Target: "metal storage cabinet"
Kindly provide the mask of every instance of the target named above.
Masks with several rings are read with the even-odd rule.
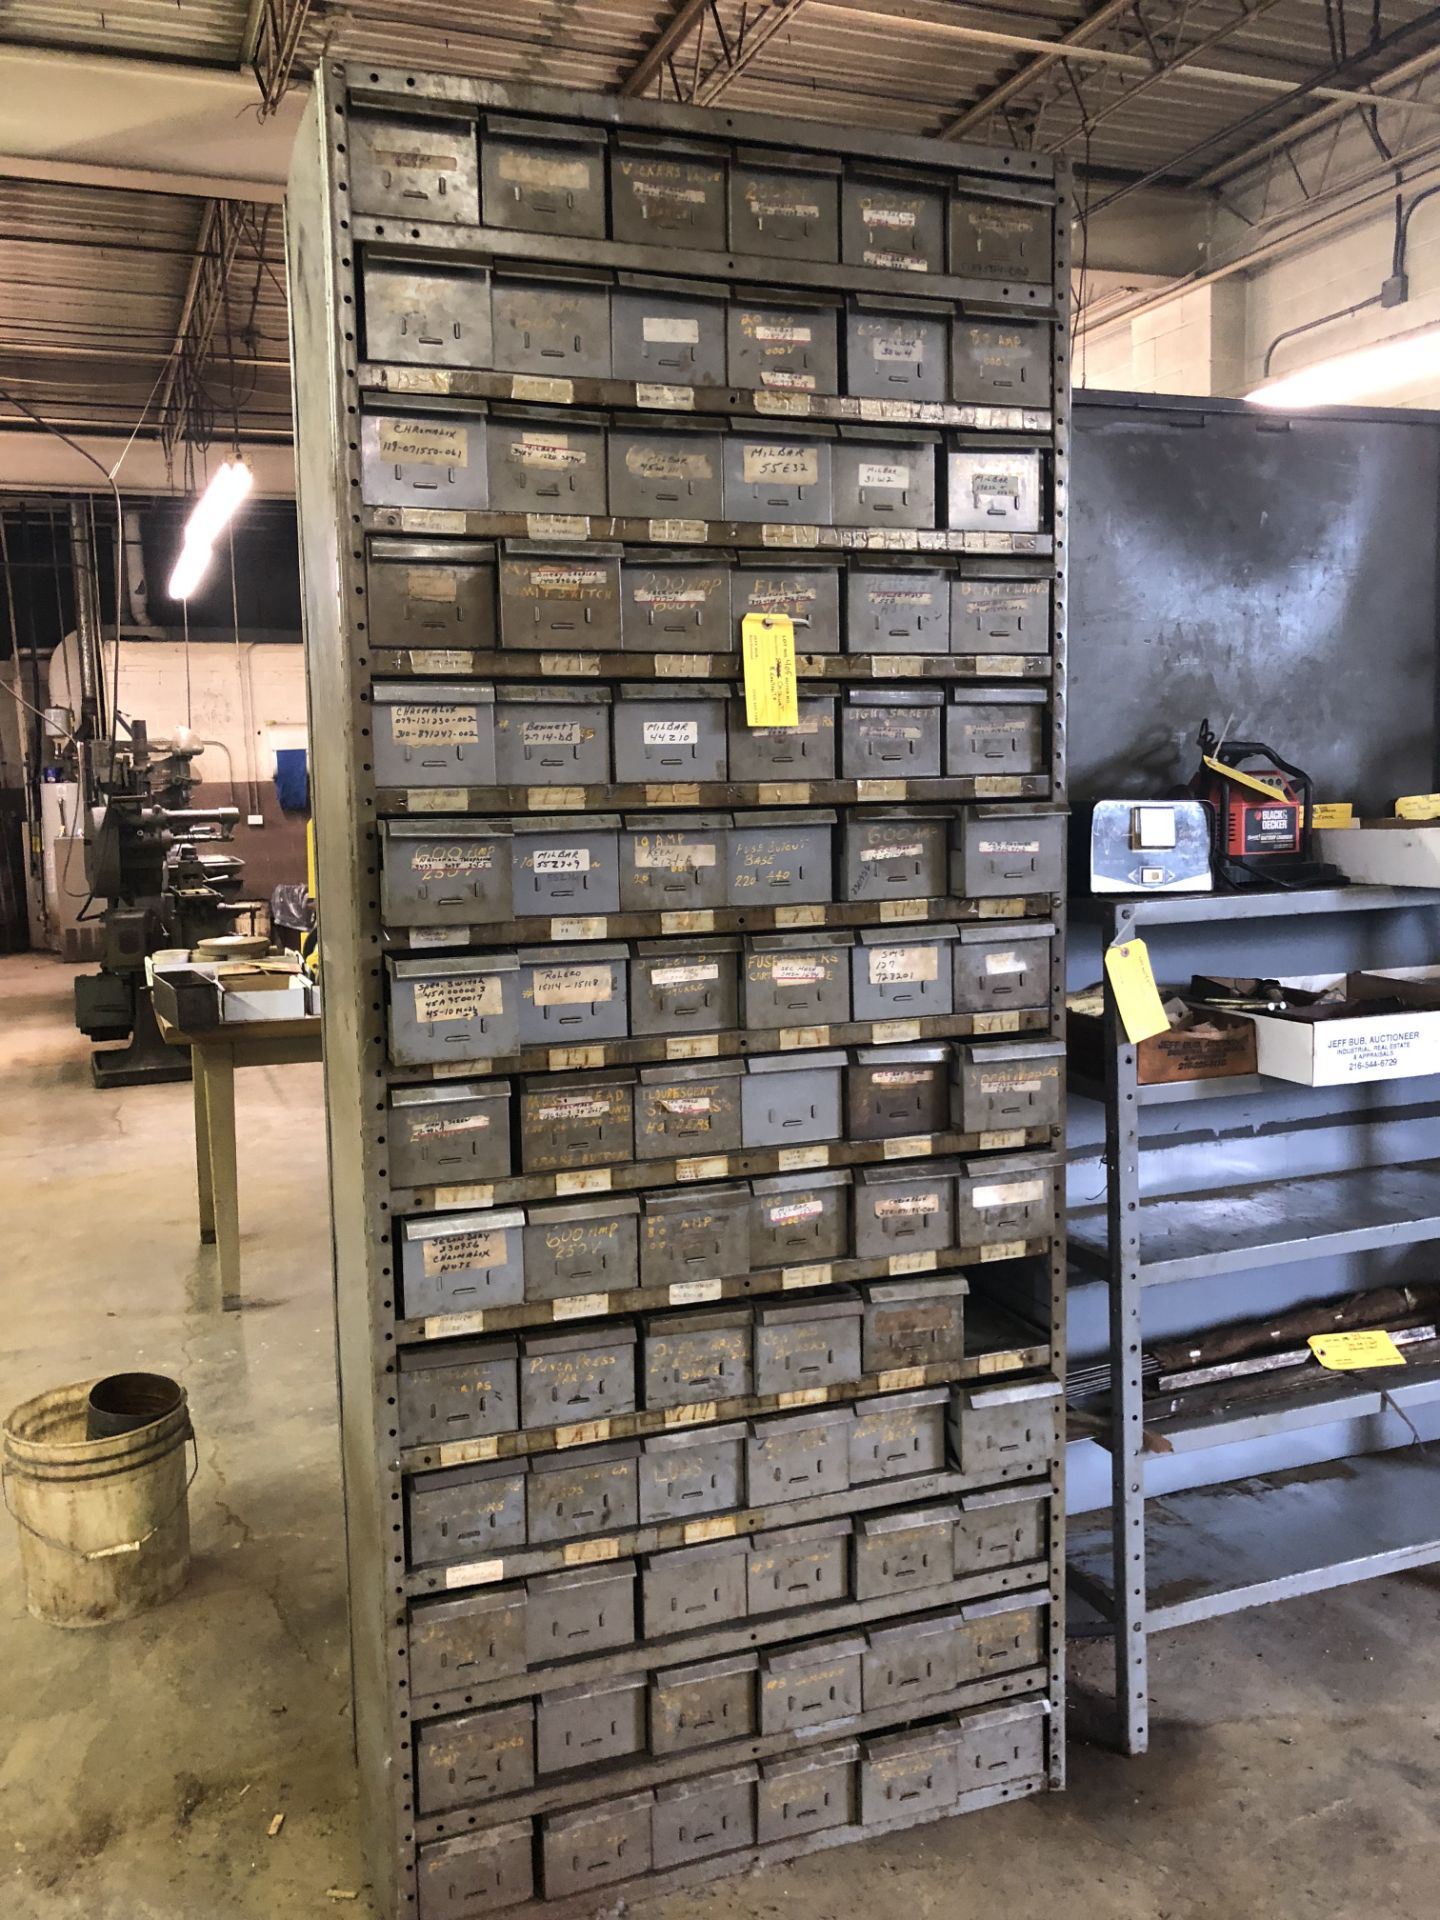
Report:
[[[846,779],[937,777],[941,770],[941,738],[944,698],[941,688],[897,688],[847,689],[841,724],[841,766]]]
[[[324,61],[289,196],[306,610],[325,977],[326,1063],[356,1728],[371,1879],[383,1920],[469,1920],[637,1898],[727,1868],[1061,1782],[1062,1673],[1059,1396],[1065,1312],[1055,1153],[1003,1146],[1029,1129],[979,1077],[1007,1065],[993,1048],[1058,1033],[1063,858],[1065,586],[1069,188],[1049,161],[843,129]],[[801,729],[742,725],[742,624],[751,612],[794,622]],[[924,712],[929,751],[904,766],[840,753],[836,718],[887,702]],[[1046,807],[958,805],[929,797],[944,777],[1048,780]],[[991,1099],[964,1160],[910,1157],[952,1133],[954,1113]],[[934,1713],[960,1679],[983,1704],[1019,1690],[1024,1708]],[[1006,758],[962,732],[961,712],[1002,721]],[[967,1304],[958,1257],[987,1259],[983,1298]]]
[[[949,778],[1041,773],[1045,766],[1044,726],[1049,694],[1042,688],[1010,689],[952,689],[946,713],[945,772]]]

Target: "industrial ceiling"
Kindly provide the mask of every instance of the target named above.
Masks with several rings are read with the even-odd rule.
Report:
[[[322,53],[525,82],[614,91],[1040,149],[1074,161],[1089,211],[1146,207],[1176,245],[1219,206],[1255,225],[1254,213],[1227,196],[1259,167],[1285,182],[1291,209],[1323,202],[1325,188],[1299,144],[1324,128],[1365,130],[1372,169],[1393,168],[1440,137],[1440,118],[1422,108],[1424,82],[1440,64],[1440,7],[1407,0],[1018,0],[988,6],[938,0],[356,0],[0,0],[0,58],[41,49],[93,64],[123,60],[112,86],[242,75],[244,112],[277,128]],[[160,436],[182,467],[187,447],[239,437],[283,441],[290,431],[280,209],[238,195],[167,191],[165,175],[110,186],[103,167],[10,164],[1,81],[0,186],[0,427],[30,411],[66,431]],[[208,174],[202,142],[186,139],[195,174]],[[1097,274],[1096,297],[1114,291]]]

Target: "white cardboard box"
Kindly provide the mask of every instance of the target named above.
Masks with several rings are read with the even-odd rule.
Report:
[[[1319,834],[1320,857],[1338,867],[1347,877],[1358,882],[1403,887],[1440,887],[1440,824],[1391,823],[1363,824],[1341,829],[1322,829]]]
[[[1362,1014],[1312,1021],[1301,1018],[1251,1014],[1256,1033],[1258,1073],[1301,1084],[1334,1085],[1415,1077],[1440,1072],[1440,1005],[1416,1005],[1411,1011],[1370,1016]],[[1375,995],[1412,988],[1419,1000],[1440,1002],[1440,967],[1404,969],[1350,976],[1352,988]],[[1347,976],[1291,978],[1280,983],[1315,990],[1344,984]]]

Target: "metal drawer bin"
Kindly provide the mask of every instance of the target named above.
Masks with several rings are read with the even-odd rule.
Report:
[[[736,286],[725,331],[730,383],[751,392],[769,390],[807,394],[839,394],[839,298],[830,294],[780,294],[751,286]]]
[[[536,1769],[541,1776],[596,1765],[646,1750],[646,1683],[643,1675],[632,1675],[601,1681],[592,1680],[540,1696],[535,1705]]]
[[[626,815],[619,839],[621,904],[623,912],[659,912],[723,907],[727,898],[728,850],[731,816],[723,813],[650,813]]]
[[[742,1307],[675,1315],[648,1316],[643,1322],[644,1362],[644,1403],[647,1409],[666,1408],[748,1397],[752,1394],[751,1311]]]
[[[757,1797],[757,1843],[765,1845],[853,1824],[855,1817],[855,1791],[859,1743],[845,1742],[821,1750],[772,1760],[761,1765]]]
[[[645,1195],[641,1249],[641,1285],[647,1289],[671,1288],[673,1304],[684,1304],[687,1294],[674,1295],[673,1289],[705,1288],[718,1278],[743,1276],[749,1269],[748,1244],[749,1188],[742,1182]]]
[[[611,777],[610,689],[597,687],[509,687],[498,688],[495,712],[495,783],[502,786],[607,785]]]
[[[1066,818],[1062,813],[984,806],[965,809],[957,826],[952,868],[952,888],[957,894],[973,898],[1062,892],[1064,888]]]
[[[848,1443],[851,1414],[847,1408],[821,1409],[798,1413],[780,1414],[752,1422],[746,1448],[747,1470],[747,1498],[754,1507],[845,1492],[849,1488]],[[756,1610],[753,1593],[750,1608]]]
[[[534,1666],[631,1645],[635,1638],[635,1566],[631,1560],[613,1564],[584,1567],[532,1578],[527,1584],[525,1639],[527,1665]]]
[[[495,547],[487,543],[379,538],[368,543],[367,584],[369,632],[375,646],[428,649],[491,649],[497,644]]]
[[[731,700],[728,710],[728,757],[730,781],[745,783],[753,782],[831,780],[835,777],[835,699],[832,694],[798,699],[796,726],[752,727],[747,722],[744,700]]]
[[[647,1640],[729,1624],[745,1614],[747,1545],[744,1540],[726,1540],[647,1557],[642,1563],[642,1604],[643,1632]]]
[[[1042,773],[1046,766],[1045,726],[1049,689],[1036,687],[1000,689],[952,689],[946,715],[945,776],[959,777]]]
[[[724,552],[673,550],[661,555],[632,551],[622,570],[622,646],[627,652],[652,653],[669,651],[724,652],[732,648],[729,556]]]
[[[967,1792],[1004,1783],[1044,1779],[1048,1702],[1041,1700],[1021,1701],[958,1721],[954,1730],[961,1792]]]
[[[845,1259],[850,1246],[849,1213],[850,1170],[834,1169],[814,1173],[780,1175],[753,1181],[750,1209],[750,1267],[757,1271]]]
[[[486,786],[495,784],[494,687],[470,682],[408,682],[378,683],[372,690],[373,760],[376,785],[384,787]]]
[[[636,943],[630,965],[630,1031],[636,1037],[715,1032],[739,1028],[738,990],[740,942],[739,937],[711,936],[683,941],[643,941]],[[629,853],[628,833],[621,847]]]
[[[603,515],[607,512],[604,415],[570,410],[560,413],[518,408],[496,408],[491,411],[486,446],[491,511],[498,512]]]
[[[863,1260],[887,1258],[897,1254],[940,1251],[953,1243],[955,1175],[956,1163],[941,1161],[915,1167],[870,1167],[857,1169],[854,1186],[855,1256]]]
[[[792,422],[770,430],[748,426],[742,420],[724,441],[724,512],[726,519],[787,525],[827,526],[833,519],[833,471],[835,428]]]
[[[527,1538],[527,1475],[525,1462],[494,1461],[425,1475],[409,1483],[407,1506],[410,1565],[415,1567],[484,1559],[523,1547]]]
[[[898,1138],[944,1131],[948,1123],[950,1051],[943,1043],[921,1046],[893,1046],[856,1049],[846,1079],[846,1138],[858,1141]]]
[[[761,1736],[810,1731],[861,1713],[861,1666],[866,1643],[863,1637],[853,1637],[804,1647],[772,1652],[762,1656],[759,1680],[759,1729]]]
[[[709,282],[620,272],[611,298],[613,377],[630,382],[723,387],[726,383],[726,303],[723,289]]]
[[[622,132],[617,134],[610,164],[612,239],[630,244],[685,247],[714,252],[725,249],[727,232],[726,173],[727,147],[716,143]]]
[[[743,1024],[752,1031],[808,1026],[846,1024],[851,1018],[849,959],[855,936],[847,931],[754,936],[747,940],[743,968]]]
[[[641,1161],[700,1155],[724,1155],[741,1149],[741,1088],[743,1068],[739,1061],[645,1068],[640,1071],[635,1124],[635,1159]]]
[[[962,1276],[871,1283],[863,1288],[864,1312],[862,1335],[862,1369],[866,1376],[900,1368],[935,1365],[956,1366],[964,1357],[964,1305],[970,1283]]]
[[[847,1290],[840,1297],[824,1296],[796,1305],[762,1305],[756,1309],[754,1339],[755,1392],[766,1397],[840,1385],[860,1378],[861,1302]]]
[[[800,815],[781,811],[757,811],[737,814],[729,842],[726,905],[737,907],[828,903],[833,897],[832,837],[837,815],[832,810],[814,809]]]
[[[1039,1600],[1033,1595],[1010,1595],[967,1605],[959,1645],[960,1679],[963,1684],[1039,1665],[1046,1657],[1048,1618],[1048,1596]]]
[[[1045,205],[956,194],[952,197],[950,213],[950,271],[953,275],[988,280],[1002,280],[1035,285],[1053,280],[1053,211]]]
[[[1058,1229],[1057,1173],[1054,1163],[1030,1154],[968,1161],[956,1177],[955,1245],[982,1247],[1050,1238]]]
[[[529,1208],[524,1235],[525,1257],[525,1298],[532,1302],[567,1299],[635,1288],[638,1278],[638,1200],[626,1197],[605,1199],[597,1196],[585,1200]]]
[[[743,1506],[744,1425],[730,1425],[652,1436],[644,1441],[640,1465],[640,1524],[648,1526],[733,1510]]]
[[[952,1583],[955,1577],[954,1552],[954,1507],[945,1505],[857,1518],[854,1539],[854,1590],[857,1601],[906,1592],[920,1592]]]
[[[415,1762],[417,1809],[423,1816],[483,1803],[503,1795],[524,1791],[534,1785],[533,1707],[528,1700],[463,1715],[422,1728],[416,1737]]]
[[[751,1653],[690,1665],[650,1676],[650,1746],[655,1756],[683,1752],[753,1735],[756,1729],[756,1694],[757,1656]]]
[[[683,1781],[656,1789],[653,1825],[654,1863],[657,1871],[754,1845],[755,1767],[749,1766],[691,1781]]]
[[[502,645],[514,649],[572,648],[618,650],[620,643],[620,546],[604,543],[573,549],[542,543],[505,542],[499,569],[499,619]],[[595,704],[606,691],[595,686],[584,690]]]
[[[834,515],[837,525],[932,529],[936,524],[936,481],[940,435],[933,431],[841,425],[834,457]]]
[[[410,1692],[416,1702],[523,1672],[528,1664],[528,1601],[524,1585],[479,1590],[462,1596],[415,1603],[411,1611],[408,1634]]]
[[[482,1082],[396,1088],[391,1091],[388,1124],[388,1176],[392,1187],[400,1188],[463,1183],[507,1177],[511,1171],[509,1082],[493,1085]]]
[[[424,262],[383,254],[367,248],[362,263],[365,356],[369,361],[467,368],[488,368],[493,364],[489,270],[475,265],[448,267],[435,260]]]
[[[947,926],[921,926],[912,930],[862,929],[852,953],[852,1017],[859,1022],[949,1016],[954,1010],[952,951],[957,930]]]
[[[351,202],[356,213],[473,226],[479,222],[479,200],[475,129],[472,119],[400,119],[357,111],[349,120]]]
[[[649,1872],[652,1862],[653,1791],[645,1791],[593,1807],[547,1815],[541,1822],[541,1853],[544,1894],[548,1900],[558,1900]]]
[[[518,1425],[517,1350],[515,1341],[463,1342],[429,1351],[404,1351],[399,1355],[398,1392],[399,1444],[403,1447],[425,1447],[512,1431]]]
[[[614,1068],[580,1079],[569,1077],[522,1079],[519,1105],[521,1166],[526,1173],[576,1170],[630,1161],[633,1153],[633,1111],[635,1071]]]
[[[729,646],[738,651],[743,620],[746,614],[784,615],[792,620],[797,654],[837,653],[840,649],[841,617],[840,588],[843,562],[838,558],[827,561],[779,556],[765,561],[745,560],[731,572],[733,634]]]
[[[842,1518],[788,1528],[754,1537],[746,1553],[746,1610],[753,1614],[768,1614],[843,1601],[851,1594],[849,1569],[851,1520]]]
[[[900,556],[881,565],[853,562],[846,578],[847,614],[846,651],[853,653],[946,654],[950,649],[950,576],[928,560],[908,560]]]
[[[797,1055],[754,1056],[745,1061],[741,1097],[741,1138],[746,1149],[833,1141],[843,1136],[842,1092],[846,1057],[840,1050]]]
[[[855,397],[941,404],[947,398],[947,360],[951,307],[938,301],[854,295],[849,299],[846,323],[846,393]]]
[[[860,1772],[861,1823],[867,1826],[953,1808],[959,1794],[959,1770],[953,1728],[943,1726],[867,1740],[863,1744]]]
[[[480,170],[485,225],[504,229],[604,239],[606,235],[605,134],[570,125],[491,114],[485,116],[480,144]]]
[[[1049,323],[991,320],[956,317],[952,331],[951,399],[960,404],[1038,409],[1049,409],[1053,394],[1052,355],[1055,335]]]
[[[892,271],[943,273],[945,265],[946,182],[942,176],[924,174],[913,168],[851,167],[842,187],[841,259],[848,264]]]
[[[810,261],[835,262],[840,258],[839,201],[840,161],[828,157],[740,147],[731,163],[729,245],[734,252]]]
[[[542,1546],[638,1526],[638,1442],[624,1441],[532,1458],[527,1479],[526,1498],[530,1544]]]
[[[521,1423],[528,1429],[585,1423],[636,1410],[636,1333],[632,1326],[620,1325],[524,1336],[520,1364]]]
[[[1050,1495],[1048,1490],[1039,1494],[1023,1487],[1003,1487],[961,1496],[955,1535],[957,1577],[962,1577],[1043,1562],[1048,1554]]]
[[[361,495],[366,505],[481,510],[488,506],[487,422],[483,412],[477,410],[460,417],[412,410],[364,411],[361,417]]]
[[[663,784],[675,782],[723,782],[726,778],[726,689],[722,687],[695,687],[646,684],[622,684],[614,711],[614,764],[617,784]]]
[[[607,456],[609,511],[618,517],[680,517],[710,521],[722,518],[721,422],[686,414],[681,420],[665,416],[616,414],[607,437]]]
[[[1017,654],[1025,656],[1047,655],[1051,652],[1052,590],[1050,579],[1005,579],[987,578],[957,578],[951,588],[952,650],[958,654]]]
[[[925,1711],[925,1705],[959,1689],[959,1638],[964,1624],[960,1612],[942,1616],[917,1619],[896,1627],[871,1630],[863,1660],[862,1691],[866,1713],[890,1710],[900,1715]]]
[[[609,914],[619,912],[618,845],[619,816],[613,815],[560,814],[516,821],[511,835],[513,911],[517,917]]]
[[[492,280],[493,364],[498,371],[554,377],[603,379],[611,377],[610,287],[607,274],[583,268],[510,266],[495,269]]]
[[[419,1920],[484,1920],[486,1914],[529,1901],[534,1893],[531,1821],[523,1820],[419,1847],[416,1880]]]
[[[1045,1475],[1062,1449],[1063,1390],[1054,1382],[1040,1381],[1002,1387],[956,1388],[952,1393],[948,1429],[951,1452],[962,1474],[992,1473],[1001,1479]]]
[[[490,1059],[514,1054],[518,1047],[518,965],[512,956],[493,955],[471,959],[387,961],[390,983],[389,1051],[392,1062],[400,1066]]]
[[[951,451],[948,456],[948,528],[961,531],[1019,533],[1037,533],[1042,527],[1041,456],[1039,452],[988,450],[980,451]]]
[[[841,867],[842,897],[852,903],[893,898],[924,899],[940,897],[946,893],[949,813],[899,808],[863,808],[847,811],[842,832]]]
[[[855,1404],[850,1443],[850,1472],[852,1485],[857,1486],[945,1471],[945,1419],[949,1391],[942,1387],[859,1402]]]
[[[956,1012],[983,1013],[1046,1009],[1049,1004],[1054,924],[1033,922],[1005,927],[979,927],[959,929],[954,951],[954,1003]]]
[[[514,1308],[524,1300],[524,1243],[520,1235],[525,1215],[515,1207],[511,1212],[435,1213],[426,1219],[403,1219],[399,1225],[399,1276],[405,1290],[405,1312],[411,1320],[433,1313],[467,1313],[473,1308]],[[503,1405],[511,1411],[512,1394],[503,1394]],[[503,1427],[479,1428],[485,1432],[503,1432]]]
[[[624,944],[523,948],[516,952],[520,970],[520,1039],[523,1047],[625,1038],[628,1028],[628,950]]]
[[[1039,1040],[997,1045],[960,1045],[954,1051],[954,1124],[959,1131],[974,1133],[1060,1126],[1065,1046],[1061,1041]]]

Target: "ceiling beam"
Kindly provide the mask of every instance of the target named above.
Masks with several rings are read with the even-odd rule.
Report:
[[[80,495],[109,491],[96,466],[49,431],[0,423],[0,492],[29,490]],[[173,495],[183,483],[158,440],[77,428],[70,435],[106,473],[113,473],[123,495]],[[255,495],[289,498],[295,493],[294,461],[291,447],[271,437],[263,440],[242,434],[242,446],[254,476]],[[228,453],[228,448],[216,448],[213,457],[216,463]]]
[[[688,105],[708,106],[753,63],[769,42],[791,22],[807,0],[743,0],[736,14],[732,5],[729,29],[716,0],[686,0],[620,87],[623,95],[638,94],[651,79],[669,72],[678,98]],[[693,54],[685,55],[691,71],[682,78],[674,62],[693,34]],[[702,65],[707,46],[713,54],[708,65]]]
[[[1062,54],[1058,51],[1041,54],[1031,59],[1011,77],[997,85],[972,106],[957,116],[941,129],[941,137],[949,139],[959,138],[1022,92],[1053,67]],[[1082,45],[1094,35],[1102,31],[1131,6],[1131,0],[1104,0],[1089,16],[1063,36],[1058,45],[1060,49]]]
[[[676,48],[684,41],[706,10],[710,0],[677,0],[672,16],[621,83],[618,91],[622,97],[634,97],[641,94]]]

